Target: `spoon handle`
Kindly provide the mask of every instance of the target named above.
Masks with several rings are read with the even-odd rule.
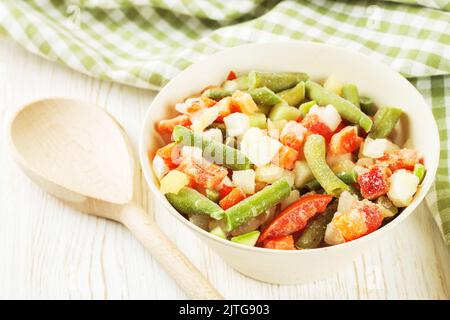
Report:
[[[188,259],[176,247],[159,228],[156,224],[142,208],[133,204],[129,204],[124,207],[121,213],[121,221],[134,235],[138,239],[139,239],[152,255],[164,268],[187,295],[190,299],[224,299],[220,294]]]

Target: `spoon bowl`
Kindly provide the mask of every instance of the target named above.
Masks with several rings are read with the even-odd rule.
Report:
[[[136,163],[133,152],[126,133],[114,119],[100,107],[76,100],[55,98],[37,101],[27,105],[19,110],[12,119],[9,129],[9,140],[13,156],[19,166],[29,178],[46,191],[78,210],[93,215],[114,220],[123,224],[139,239],[155,258],[175,280],[191,299],[222,299],[220,295],[188,260],[159,229],[155,223],[149,216],[135,201],[135,189],[137,176]]]

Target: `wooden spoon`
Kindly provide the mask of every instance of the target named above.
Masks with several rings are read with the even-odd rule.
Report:
[[[149,216],[134,200],[134,187],[137,177],[136,162],[126,134],[116,121],[101,108],[79,101],[67,99],[47,99],[31,103],[17,112],[10,125],[9,132],[11,148],[14,157],[21,168],[31,179],[45,190],[78,210],[94,215],[120,222],[128,228],[144,245],[191,299],[224,299],[161,231]]]

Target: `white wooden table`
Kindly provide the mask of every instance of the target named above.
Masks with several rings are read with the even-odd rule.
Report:
[[[0,298],[67,299],[181,299],[186,297],[138,242],[121,226],[116,223],[81,214],[62,204],[33,185],[19,170],[9,156],[5,136],[6,125],[11,114],[22,105],[35,99],[52,96],[62,96],[88,100],[104,106],[125,127],[135,147],[138,139],[142,118],[156,93],[97,80],[30,54],[9,40],[0,37],[0,109],[1,113],[0,154]],[[154,211],[159,224],[178,246],[228,299],[450,299],[450,248],[445,247],[431,216],[423,204],[414,215],[345,269],[324,280],[293,286],[271,285],[252,280],[234,271],[192,233],[157,205],[153,211],[150,193],[142,177],[141,185],[142,203],[149,213]]]

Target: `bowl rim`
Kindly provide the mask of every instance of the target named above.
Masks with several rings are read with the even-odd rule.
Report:
[[[373,57],[338,46],[323,43],[303,41],[275,41],[271,42],[261,42],[244,44],[222,50],[207,56],[191,65],[177,75],[162,88],[155,97],[146,112],[141,129],[139,144],[139,158],[146,181],[150,188],[153,194],[176,219],[195,232],[219,244],[228,246],[237,249],[257,253],[261,253],[283,255],[309,255],[318,254],[330,251],[340,251],[350,249],[351,247],[360,246],[375,238],[380,238],[407,218],[422,202],[425,196],[429,191],[434,181],[438,166],[440,155],[440,142],[437,124],[430,108],[421,94],[410,82],[396,71]],[[211,59],[237,51],[243,50],[254,47],[264,47],[267,46],[290,46],[294,47],[298,50],[306,46],[338,51],[367,61],[367,63],[374,64],[384,72],[394,77],[416,93],[417,98],[424,107],[429,118],[432,119],[429,134],[437,141],[434,155],[429,156],[435,160],[427,164],[427,173],[419,191],[419,195],[414,197],[413,202],[408,206],[391,222],[369,234],[354,240],[337,245],[312,249],[300,250],[284,250],[263,248],[245,245],[230,241],[216,236],[204,230],[192,223],[175,210],[160,191],[158,186],[153,181],[151,177],[151,164],[145,144],[145,137],[148,133],[146,130],[150,115],[153,110],[158,103],[159,99],[170,87],[171,83],[175,82],[191,69],[195,68],[200,64],[207,64]]]

